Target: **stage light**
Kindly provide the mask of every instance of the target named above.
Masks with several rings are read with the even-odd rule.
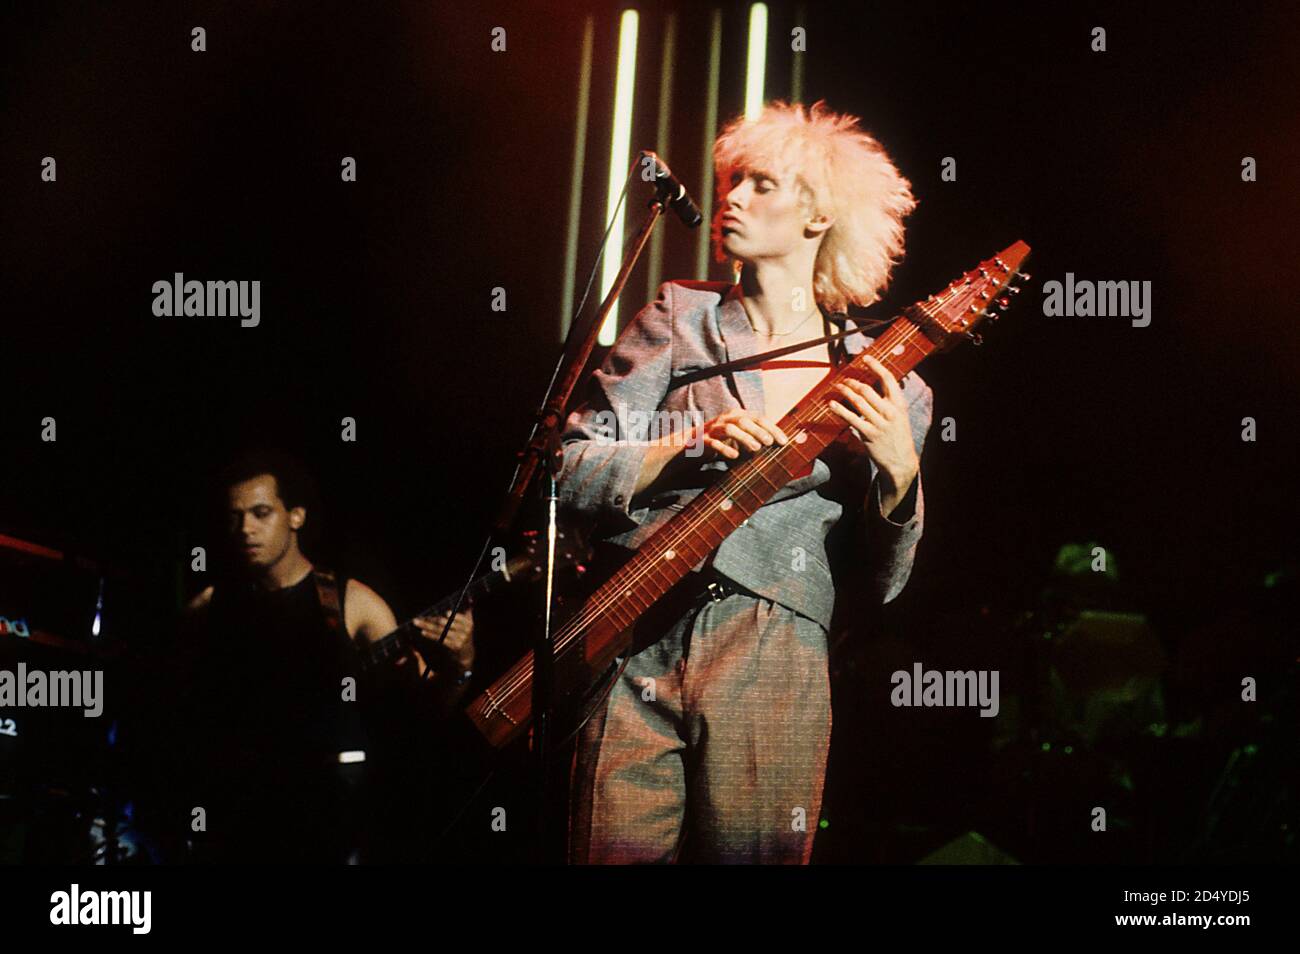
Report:
[[[764,101],[766,48],[768,20],[768,10],[766,4],[756,2],[750,8],[744,115],[747,120],[753,120],[761,113]]]
[[[615,91],[614,116],[610,146],[606,222],[613,222],[609,243],[602,262],[601,300],[613,287],[622,262],[625,205],[619,205],[619,199],[629,170],[631,122],[633,109],[638,23],[638,13],[633,10],[626,10],[621,14]],[[616,301],[600,331],[598,342],[603,346],[613,345],[616,337],[618,308]]]
[[[567,336],[575,299],[575,276],[578,263],[579,240],[583,191],[583,177],[587,147],[587,133],[594,36],[594,17],[588,16],[585,20],[578,80],[574,140],[571,164],[571,183],[566,235],[565,258],[560,315],[560,341]]]

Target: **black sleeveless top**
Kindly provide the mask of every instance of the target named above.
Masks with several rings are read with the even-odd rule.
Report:
[[[271,593],[252,586],[217,586],[205,620],[191,648],[190,723],[191,788],[194,800],[217,814],[210,827],[215,836],[230,835],[229,821],[238,819],[239,834],[267,839],[267,832],[285,832],[288,824],[312,820],[312,828],[328,825],[340,776],[339,753],[366,750],[366,737],[360,709],[364,687],[356,684],[352,702],[344,699],[344,678],[358,675],[358,655],[342,623],[347,579],[339,578],[340,621],[337,631],[328,625],[312,573],[297,584]]]

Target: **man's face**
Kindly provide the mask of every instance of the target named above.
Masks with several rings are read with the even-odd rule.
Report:
[[[733,172],[730,192],[726,195],[720,211],[720,230],[723,249],[732,257],[747,262],[786,257],[810,239],[805,236],[805,229],[812,214],[811,205],[794,173],[778,173],[770,170],[746,169]]]
[[[272,567],[283,557],[295,543],[297,531],[305,522],[305,510],[301,506],[288,511],[279,495],[275,478],[268,473],[233,485],[228,489],[228,527],[235,550],[245,566],[251,569]]]

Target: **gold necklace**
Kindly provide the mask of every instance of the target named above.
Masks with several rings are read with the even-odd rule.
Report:
[[[811,319],[815,315],[820,312],[819,308],[814,308],[800,323],[793,328],[785,332],[775,333],[762,332],[757,329],[747,311],[745,313],[748,320],[754,333],[767,338],[777,338],[789,336],[799,329]]]

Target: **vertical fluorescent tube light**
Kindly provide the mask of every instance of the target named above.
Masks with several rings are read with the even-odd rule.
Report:
[[[768,9],[765,3],[755,3],[750,7],[745,103],[745,119],[750,120],[756,119],[762,110],[765,84],[765,59],[768,23]]]
[[[577,267],[583,186],[583,172],[585,164],[595,18],[588,16],[585,22],[579,70],[574,140],[571,167],[571,188],[566,235],[565,258],[560,317],[560,341],[567,337],[575,299],[575,272]]]
[[[636,10],[626,10],[621,14],[615,91],[614,118],[610,145],[606,222],[614,221],[602,262],[601,301],[609,293],[621,267],[624,242],[624,216],[626,204],[619,206],[619,200],[630,166],[630,137],[635,75],[638,16]],[[598,341],[601,346],[612,345],[616,339],[618,306],[616,301],[599,333]]]

